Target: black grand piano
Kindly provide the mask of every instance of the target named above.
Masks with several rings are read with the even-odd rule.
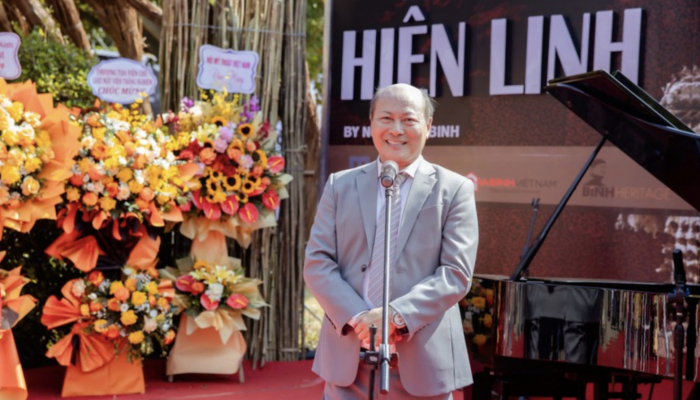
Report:
[[[677,356],[672,335],[675,326],[674,305],[669,299],[678,285],[573,280],[569,281],[527,278],[527,270],[553,225],[603,144],[609,141],[666,185],[696,209],[700,211],[700,184],[688,184],[687,171],[700,171],[700,137],[621,73],[595,72],[553,80],[545,90],[602,135],[601,140],[541,232],[527,249],[510,277],[479,275],[475,277],[469,309],[462,303],[464,314],[487,306],[491,312],[479,316],[481,327],[489,330],[480,338],[472,332],[469,342],[472,353],[486,367],[484,371],[475,373],[475,383],[472,390],[474,400],[491,399],[495,392],[504,399],[522,396],[573,397],[584,400],[587,383],[594,383],[595,399],[638,399],[637,384],[652,383],[675,376],[675,360]],[[683,354],[685,381],[700,382],[699,356],[697,341],[698,317],[696,296],[700,295],[700,286],[687,284],[685,292],[687,334]],[[609,382],[618,382],[617,390],[610,390]],[[474,327],[464,324],[467,332]]]

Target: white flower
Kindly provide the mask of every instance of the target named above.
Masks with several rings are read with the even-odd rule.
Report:
[[[123,303],[122,305],[121,303],[120,310],[121,312],[125,312],[129,310],[129,305],[127,303]]]
[[[127,277],[132,277],[132,276],[134,273],[133,269],[129,267],[125,267],[123,271],[125,275],[129,276]]]
[[[164,323],[162,327],[162,330],[166,332],[170,329],[170,324],[166,323]]]
[[[153,309],[149,312],[149,316],[153,318],[155,318],[157,315],[157,310]]]
[[[122,201],[126,200],[130,197],[131,193],[129,188],[127,184],[121,183],[119,187],[119,191],[116,197],[117,199]]]
[[[205,293],[209,298],[212,302],[220,301],[224,290],[224,286],[222,284],[218,283],[211,283]]]
[[[97,296],[96,293],[90,293],[88,296],[89,299],[94,300],[98,297]]]
[[[79,298],[83,296],[86,287],[85,282],[82,280],[78,280],[72,284],[71,293],[75,296]]]
[[[95,190],[95,186],[93,182],[91,182],[86,185],[86,190],[90,192],[94,192]]]
[[[101,194],[104,190],[104,184],[100,181],[94,183],[94,193],[99,194]]]
[[[152,332],[157,329],[157,324],[154,318],[145,317],[144,320],[144,326],[143,330],[148,333]]]

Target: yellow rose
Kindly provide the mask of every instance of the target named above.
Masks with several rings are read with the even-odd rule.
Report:
[[[137,331],[129,334],[128,337],[129,342],[134,345],[138,345],[138,344],[142,343],[145,338],[144,333],[141,331]]]
[[[0,169],[0,176],[2,181],[5,185],[10,186],[16,183],[21,177],[20,172],[18,167],[13,165],[5,164]]]
[[[120,321],[124,326],[128,326],[132,325],[136,323],[138,319],[138,317],[133,310],[129,310],[121,313]]]
[[[99,200],[100,206],[105,212],[109,212],[110,211],[116,207],[116,200],[115,200],[110,197],[101,197]]]
[[[112,295],[118,290],[125,287],[121,281],[115,281],[111,283],[110,288],[110,295]]]
[[[91,134],[92,132],[92,135],[95,139],[100,140],[104,139],[105,135],[106,129],[105,127],[101,127],[99,128],[93,128]]]
[[[30,176],[26,176],[21,186],[22,190],[22,194],[25,196],[36,195],[40,188],[40,183],[35,179]]]
[[[28,173],[32,173],[39,169],[41,167],[42,163],[41,159],[35,157],[31,157],[26,161],[24,166]]]
[[[487,338],[485,335],[481,334],[478,334],[473,337],[473,341],[477,346],[481,346],[485,344],[487,340]]]
[[[168,309],[169,305],[169,304],[166,298],[161,297],[161,298],[158,299],[157,304],[160,309],[164,310]]]
[[[477,308],[481,309],[485,309],[486,305],[486,299],[483,297],[475,297],[473,298],[472,299],[472,305]]]
[[[159,194],[156,198],[157,202],[161,205],[166,204],[170,201],[170,197],[164,194]]]
[[[131,301],[133,305],[137,307],[145,303],[147,299],[147,297],[145,293],[138,291],[136,291],[132,293],[131,297]]]
[[[485,314],[483,321],[484,326],[488,328],[491,328],[493,323],[493,319],[491,315],[489,314]]]
[[[133,178],[133,171],[129,168],[124,168],[118,172],[117,177],[121,182],[125,182],[125,183],[129,181]]]
[[[136,194],[140,193],[143,189],[143,185],[139,183],[135,180],[131,180],[128,185],[131,192],[135,194]]]
[[[92,164],[89,158],[84,158],[77,162],[81,173],[85,173],[89,172],[92,167]]]

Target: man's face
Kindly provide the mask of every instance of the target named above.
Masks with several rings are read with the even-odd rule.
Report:
[[[392,159],[398,164],[399,169],[403,169],[417,159],[424,147],[432,122],[432,117],[426,122],[423,101],[421,94],[411,88],[400,87],[383,95],[376,100],[374,113],[371,118],[371,133],[374,145],[378,152],[382,163]]]

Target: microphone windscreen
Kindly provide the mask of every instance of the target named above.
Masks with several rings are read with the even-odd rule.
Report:
[[[393,185],[394,180],[399,171],[398,164],[391,160],[384,162],[382,167],[381,182],[382,186],[387,188]]]

